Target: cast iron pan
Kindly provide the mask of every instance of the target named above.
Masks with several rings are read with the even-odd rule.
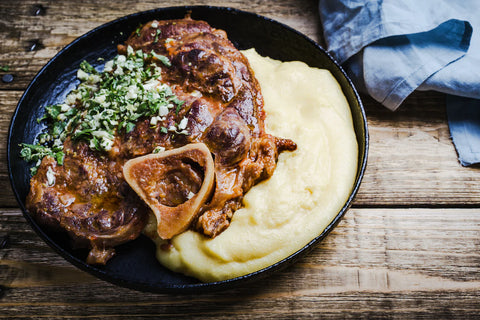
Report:
[[[289,27],[262,16],[229,8],[204,6],[162,8],[133,14],[105,24],[80,37],[68,45],[41,69],[26,90],[19,102],[10,124],[7,151],[9,175],[14,193],[26,219],[45,242],[72,264],[102,279],[118,285],[139,290],[155,292],[203,292],[231,288],[270,274],[292,263],[327,235],[345,213],[358,189],[366,166],[368,143],[368,134],[365,114],[357,92],[344,72],[328,53],[313,41]],[[51,233],[45,230],[35,222],[25,208],[25,201],[29,188],[29,165],[20,158],[20,142],[33,143],[36,135],[43,129],[35,120],[43,114],[43,106],[63,101],[67,93],[78,85],[76,78],[76,72],[81,61],[86,60],[95,67],[105,62],[97,59],[110,60],[116,53],[116,45],[125,41],[132,31],[142,24],[154,19],[160,20],[182,18],[190,10],[192,18],[206,21],[216,28],[225,30],[231,40],[238,49],[256,48],[259,53],[280,60],[301,60],[314,67],[326,68],[334,75],[340,84],[350,104],[359,147],[359,157],[356,181],[351,195],[332,223],[320,234],[301,250],[279,262],[262,270],[240,277],[229,280],[210,283],[202,283],[197,280],[169,271],[156,261],[154,244],[144,236],[116,248],[117,255],[104,266],[92,266],[85,263],[86,251],[72,249],[67,238],[61,234]]]

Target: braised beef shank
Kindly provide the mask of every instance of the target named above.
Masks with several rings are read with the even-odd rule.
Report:
[[[66,230],[74,241],[74,246],[80,248],[85,247],[91,249],[86,261],[91,264],[103,264],[114,255],[114,247],[118,245],[137,238],[142,231],[148,219],[148,208],[128,185],[123,178],[122,169],[123,163],[121,159],[102,156],[92,151],[85,142],[75,143],[68,139],[64,145],[65,156],[63,165],[58,165],[52,157],[44,157],[37,173],[30,181],[30,190],[26,202],[27,208],[36,219],[40,223],[56,230]]]
[[[128,46],[146,53],[156,52],[151,58],[162,68],[162,82],[170,85],[179,99],[185,101],[181,109],[170,112],[157,126],[152,126],[149,119],[141,119],[131,133],[119,132],[113,147],[108,154],[91,151],[85,143],[74,143],[68,140],[64,147],[66,154],[64,166],[58,166],[52,158],[45,157],[38,172],[31,180],[31,190],[27,200],[27,208],[40,222],[67,230],[79,245],[83,245],[92,249],[89,256],[89,263],[105,263],[112,254],[114,246],[137,237],[143,228],[150,210],[125,181],[122,171],[123,164],[130,159],[152,153],[155,148],[160,146],[168,150],[199,142],[204,143],[213,155],[215,176],[213,190],[198,210],[190,227],[210,237],[214,237],[227,228],[234,212],[241,207],[244,194],[254,185],[272,175],[280,152],[284,150],[293,150],[297,147],[292,140],[278,138],[265,133],[263,101],[259,85],[247,60],[232,44],[224,31],[213,28],[203,21],[196,21],[187,16],[182,20],[154,21],[147,23],[129,37],[125,44],[118,46],[119,54],[126,54]],[[178,124],[183,118],[187,118],[186,134],[160,130]],[[53,170],[56,182],[52,185],[48,184],[47,170]],[[167,57],[170,62],[169,67],[157,59],[158,54]],[[174,179],[169,178],[172,185],[166,189],[176,190]],[[195,176],[181,181],[195,181]]]

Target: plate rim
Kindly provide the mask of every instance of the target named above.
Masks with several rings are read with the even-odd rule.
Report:
[[[115,19],[98,26],[81,35],[65,46],[46,63],[36,74],[30,82],[20,98],[11,117],[7,139],[7,164],[8,174],[12,190],[23,215],[32,228],[56,253],[79,269],[93,275],[102,280],[124,287],[136,290],[159,293],[177,293],[200,292],[228,289],[260,279],[269,275],[269,271],[277,271],[292,264],[307,253],[326,237],[345,215],[358,191],[366,169],[368,156],[369,142],[369,135],[366,114],[360,97],[352,81],[331,54],[316,42],[307,36],[293,28],[283,23],[256,13],[230,7],[203,5],[188,5],[186,6],[177,6],[161,7],[129,14]],[[189,284],[172,284],[162,283],[161,287],[131,281],[119,278],[100,269],[91,266],[66,251],[50,238],[43,228],[37,224],[26,208],[15,185],[12,169],[12,136],[16,117],[23,102],[28,96],[41,75],[60,57],[73,46],[87,37],[115,24],[130,20],[136,17],[176,10],[190,11],[199,10],[212,10],[223,13],[249,15],[254,18],[278,25],[301,37],[312,45],[318,50],[322,51],[344,77],[352,90],[358,105],[362,122],[362,129],[365,136],[363,149],[359,151],[359,160],[354,184],[349,196],[342,207],[325,229],[300,249],[277,262],[266,267],[248,274],[225,280],[210,282],[201,282]],[[357,142],[359,138],[356,132]],[[349,103],[350,108],[352,113],[352,107]]]

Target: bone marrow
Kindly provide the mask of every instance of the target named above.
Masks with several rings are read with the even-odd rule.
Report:
[[[169,239],[187,229],[198,213],[210,195],[214,184],[214,163],[209,149],[202,143],[196,143],[156,154],[151,154],[129,160],[124,164],[123,171],[125,179],[136,193],[141,197],[154,213],[157,221],[157,233],[163,239]]]

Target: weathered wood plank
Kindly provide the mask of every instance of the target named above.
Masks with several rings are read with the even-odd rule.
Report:
[[[370,98],[363,96],[366,105],[370,136],[370,148],[367,171],[359,194],[356,201],[356,205],[410,205],[439,206],[443,205],[476,206],[480,203],[480,171],[478,167],[463,168],[457,160],[457,155],[450,137],[446,116],[444,94],[432,92],[417,92],[410,96],[399,111],[392,112],[384,108]]]
[[[308,261],[296,264],[307,269],[311,268],[316,269],[315,265],[335,268],[339,266],[367,268],[385,268],[403,270],[416,270],[429,277],[441,275],[460,281],[478,280],[480,275],[480,253],[477,248],[480,243],[480,209],[370,209],[350,209],[340,223],[312,254],[308,254]],[[0,235],[9,235],[8,245],[0,250],[3,261],[23,261],[27,263],[39,264],[46,263],[50,266],[65,267],[69,265],[47,246],[31,229],[18,209],[2,209],[0,213]],[[456,268],[460,268],[462,272],[457,272]]]
[[[221,320],[230,317],[250,319],[333,318],[380,318],[388,311],[388,318],[416,317],[431,318],[432,313],[446,317],[453,315],[464,318],[473,318],[480,310],[480,253],[478,249],[480,234],[480,211],[476,209],[352,209],[328,237],[314,250],[291,267],[245,287],[218,293],[195,295],[172,295],[141,293],[112,285],[96,279],[72,267],[53,252],[32,232],[17,209],[0,210],[0,234],[10,233],[9,245],[0,250],[0,283],[4,288],[0,304],[4,317],[16,315],[29,316],[79,316],[94,315],[105,317],[155,316],[169,318],[182,315],[186,318],[198,319],[208,316],[215,316]]]
[[[20,99],[22,92],[20,91],[12,91],[8,90],[4,91],[0,91],[0,158],[3,161],[0,161],[0,203],[3,207],[10,206],[17,206],[17,203],[14,197],[9,180],[7,164],[7,139],[10,122],[18,101]]]
[[[394,113],[385,109],[370,99],[364,97],[370,133],[370,150],[367,170],[359,192],[354,202],[354,206],[439,206],[443,205],[476,206],[480,203],[480,170],[476,168],[465,168],[460,165],[450,137],[445,113],[444,98],[442,94],[430,92],[414,93],[400,110]],[[0,144],[5,147],[9,122],[22,91],[0,91]],[[6,162],[0,162],[0,202],[5,206],[16,206],[16,202],[11,191]],[[5,158],[6,152],[5,148],[0,148],[0,157]]]
[[[10,319],[15,317],[24,318],[58,318],[129,319],[137,318],[174,319],[284,319],[437,319],[478,319],[478,295],[469,292],[443,293],[435,294],[420,292],[384,294],[372,293],[346,293],[304,296],[297,296],[289,294],[272,296],[258,296],[247,292],[227,292],[214,298],[195,296],[173,296],[158,295],[149,302],[136,304],[127,302],[103,304],[76,302],[76,296],[71,296],[68,303],[61,303],[66,298],[60,294],[62,288],[57,288],[56,294],[51,294],[51,302],[33,305],[28,303],[11,305],[0,317]],[[115,293],[122,296],[125,291],[119,290]],[[256,292],[253,287],[250,291]]]
[[[403,206],[411,204],[428,206],[435,205],[456,205],[477,206],[480,199],[480,171],[476,168],[464,168],[459,165],[449,135],[444,108],[444,95],[435,93],[417,93],[410,97],[398,112],[393,113],[384,109],[371,99],[364,97],[369,123],[371,138],[368,169],[360,191],[355,202],[355,206]],[[15,75],[15,80],[11,83],[0,82],[0,103],[2,130],[0,134],[0,143],[5,144],[9,120],[21,92],[39,69],[59,50],[75,38],[101,24],[123,15],[160,6],[177,5],[176,1],[165,1],[160,4],[155,1],[147,1],[133,5],[122,2],[111,4],[101,4],[96,1],[89,1],[82,4],[82,12],[78,12],[72,6],[78,5],[66,0],[54,3],[40,3],[45,8],[45,14],[36,16],[32,14],[40,4],[32,0],[18,3],[8,2],[0,2],[0,31],[0,65],[8,65],[12,68],[8,72]],[[301,1],[296,5],[287,0],[281,0],[274,6],[259,0],[250,7],[243,1],[232,2],[224,1],[213,1],[208,4],[223,6],[230,6],[256,12],[282,21],[314,38],[319,39],[318,20],[315,1]],[[4,162],[0,166],[0,202],[5,206],[16,206],[7,178],[6,166]],[[25,48],[36,39],[42,39],[42,46],[31,52],[26,52]],[[205,1],[195,1],[191,4],[205,4]],[[21,91],[8,92],[14,87]],[[18,59],[20,53],[23,59]]]
[[[6,162],[0,162],[0,232],[0,318],[103,318],[264,319],[413,319],[477,319],[480,312],[480,208],[480,171],[476,168],[464,168],[459,165],[448,131],[443,94],[427,92],[413,94],[396,113],[390,112],[371,99],[364,97],[371,137],[369,164],[362,186],[351,210],[327,238],[309,254],[289,268],[248,286],[223,292],[197,295],[174,295],[142,293],[109,284],[73,267],[45,244],[30,228],[18,209],[15,201],[9,185]],[[41,67],[62,48],[79,36],[104,23],[134,12],[173,5],[200,4],[227,6],[258,13],[287,24],[322,43],[321,29],[317,12],[318,0],[287,0],[269,1],[221,0],[180,2],[171,0],[117,1],[22,0],[18,1],[0,1],[0,66],[9,65],[9,71],[0,71],[0,78],[7,73],[15,75],[11,83],[0,82],[0,145],[6,146],[8,125],[15,106],[23,91]],[[0,157],[6,158],[6,147],[0,147]]]
[[[10,83],[4,83],[0,81],[0,89],[25,89],[34,76],[58,51],[76,38],[98,26],[126,15],[141,11],[163,7],[185,5],[202,5],[225,6],[253,12],[272,18],[289,25],[315,40],[319,39],[320,27],[319,18],[315,1],[305,0],[293,2],[289,0],[276,1],[274,5],[264,1],[222,1],[218,0],[210,1],[191,1],[183,3],[176,1],[157,1],[151,0],[138,2],[118,1],[111,2],[99,1],[82,1],[81,8],[76,1],[61,0],[52,2],[44,1],[30,0],[26,1],[0,1],[0,65],[8,65],[11,69],[7,72],[14,75],[14,81]],[[34,15],[40,4],[44,9],[40,15]],[[36,50],[30,51],[34,45]]]

